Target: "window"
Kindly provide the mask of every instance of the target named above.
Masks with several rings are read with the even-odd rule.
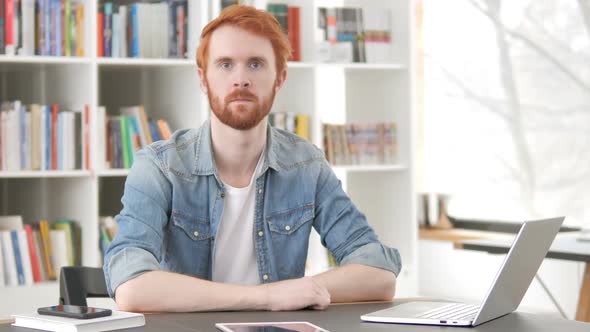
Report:
[[[423,145],[421,190],[428,192],[450,193],[448,212],[456,217],[515,221],[566,214],[566,223],[572,225],[590,225],[590,1],[578,0],[535,1],[515,0],[454,0],[450,1],[422,0],[417,3],[423,10],[423,20],[417,19],[418,73],[418,97],[423,83],[423,117],[419,142]],[[422,60],[424,74],[420,78],[420,64]]]

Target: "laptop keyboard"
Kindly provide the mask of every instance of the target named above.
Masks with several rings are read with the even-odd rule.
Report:
[[[451,304],[425,312],[418,316],[418,318],[431,319],[459,320],[473,320],[479,309],[479,306],[475,305],[471,305],[459,303],[454,303],[456,304]]]

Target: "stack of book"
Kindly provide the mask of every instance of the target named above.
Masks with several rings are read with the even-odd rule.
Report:
[[[138,2],[121,5],[109,1],[99,5],[99,11],[97,15],[97,27],[98,35],[97,56],[104,57],[179,58],[187,57],[188,29],[188,0],[166,0],[168,1],[154,3]]]
[[[143,106],[139,106],[123,107],[120,110],[120,115],[107,115],[106,108],[102,106],[98,107],[97,113],[98,131],[98,165],[99,169],[119,168],[130,168],[133,162],[133,157],[135,152],[155,141],[169,139],[171,136],[171,130],[166,120],[160,119],[152,122],[147,116]]]
[[[31,285],[35,283],[56,279],[62,266],[81,265],[81,230],[77,222],[70,220],[58,220],[50,223],[46,220],[42,220],[24,226],[21,216],[1,216],[0,221],[0,285],[13,286]]]
[[[292,6],[288,6],[287,4],[275,3],[268,3],[266,9],[270,13],[275,17],[283,29],[283,31],[287,34],[292,48],[292,52],[289,61],[301,61],[300,23],[300,7]]]
[[[29,56],[35,55],[52,56],[85,56],[84,43],[84,19],[85,6],[83,1],[71,0],[0,0],[0,54],[15,55],[15,54]]]
[[[311,139],[310,138],[309,127],[309,116],[305,114],[298,114],[291,112],[270,112],[268,119],[270,125],[276,128],[288,131],[294,133],[307,140]]]
[[[391,164],[395,162],[397,146],[396,137],[396,128],[395,123],[377,123],[375,124],[348,124],[344,125],[324,124],[323,128],[324,146],[327,159],[332,165],[370,165]]]
[[[89,110],[88,105],[78,108],[71,107],[66,110],[57,104],[47,105],[34,104],[26,106],[19,101],[1,103],[0,122],[0,170],[5,171],[32,170],[61,170],[90,169],[89,118]]]
[[[330,8],[320,7],[316,38],[316,59],[320,62],[355,62],[380,63],[391,62],[391,11],[386,8],[366,8],[342,7]]]

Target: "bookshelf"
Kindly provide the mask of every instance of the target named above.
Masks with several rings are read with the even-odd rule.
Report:
[[[273,111],[308,115],[311,141],[319,147],[323,146],[322,123],[343,124],[353,122],[395,122],[397,126],[397,163],[388,165],[354,165],[333,167],[346,190],[359,208],[363,211],[383,242],[400,250],[403,261],[403,269],[398,282],[397,296],[415,296],[417,289],[417,230],[415,223],[412,99],[412,1],[362,0],[346,0],[282,1],[277,2],[300,7],[301,61],[288,63],[288,81],[276,97]],[[115,114],[121,106],[142,104],[150,117],[166,119],[173,130],[199,126],[208,116],[208,101],[200,89],[194,57],[200,31],[209,20],[219,12],[219,0],[189,0],[189,59],[102,58],[96,56],[96,17],[98,2],[86,0],[85,35],[85,57],[15,56],[0,56],[0,100],[21,100],[24,104],[39,103],[90,106],[91,147],[97,146],[96,111],[98,106],[105,106],[108,114]],[[82,228],[82,264],[90,266],[100,266],[98,216],[117,214],[121,207],[120,199],[128,169],[105,169],[97,166],[97,149],[91,148],[91,170],[57,171],[26,171],[0,172],[0,211],[3,215],[21,214],[25,223],[44,218],[52,220],[64,217],[78,220]],[[321,63],[315,60],[315,32],[319,7],[337,6],[386,8],[391,11],[393,40],[389,60],[382,63]],[[56,281],[28,286],[0,287],[0,296],[18,300],[0,302],[0,316],[23,311],[30,311],[40,306],[55,304],[59,290]],[[310,260],[315,261],[314,254],[323,253],[310,247]],[[257,7],[264,8],[269,1],[253,1]]]

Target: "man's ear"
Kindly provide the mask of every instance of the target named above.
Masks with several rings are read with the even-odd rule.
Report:
[[[205,73],[202,68],[198,68],[198,73],[200,81],[200,87],[203,92],[203,93],[207,94],[208,93],[208,89],[205,78]]]
[[[278,92],[285,82],[287,78],[287,70],[285,67],[277,76],[275,88],[275,92]]]

